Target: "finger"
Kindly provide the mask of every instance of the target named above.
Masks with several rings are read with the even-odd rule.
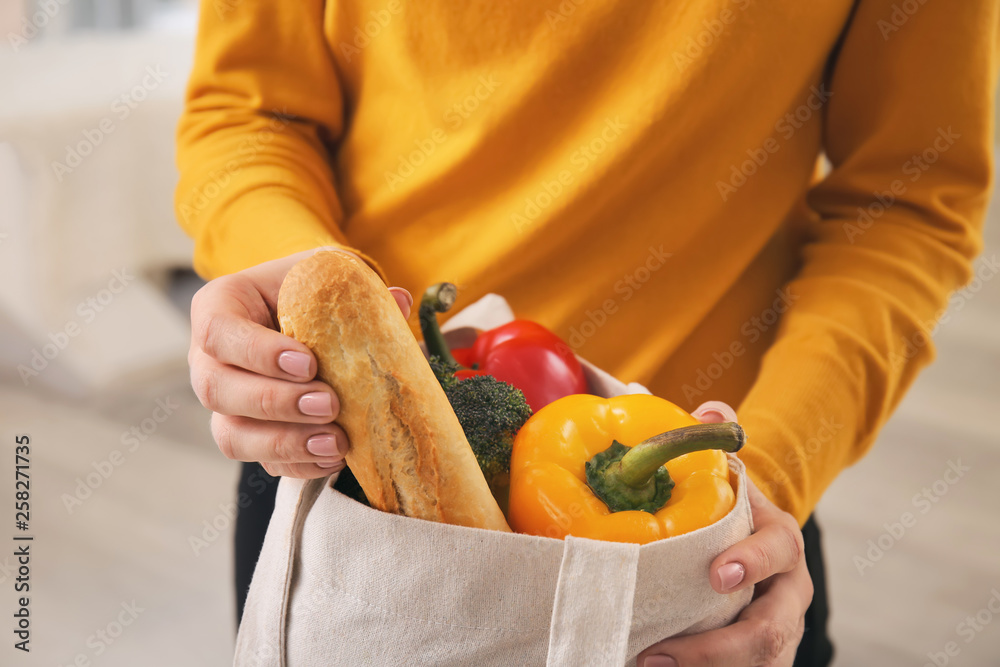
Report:
[[[699,406],[691,415],[703,423],[714,423],[737,422],[737,415],[734,409],[726,403],[719,401],[707,401]]]
[[[775,574],[790,571],[803,560],[804,546],[801,530],[792,516],[773,505],[751,482],[748,489],[755,530],[753,534],[726,550],[715,559],[710,568],[710,578],[713,588],[719,593],[731,593],[762,581]]]
[[[303,382],[313,378],[317,368],[315,359],[308,347],[274,329],[273,317],[248,282],[234,275],[217,279],[209,283],[196,293],[191,306],[192,351],[188,361],[194,365],[194,351],[200,351],[219,362],[273,378]]]
[[[748,606],[741,614],[740,618],[757,618],[766,619],[768,614],[776,611],[775,600],[780,600],[782,604],[790,604],[794,597],[794,605],[790,608],[801,609],[803,615],[811,602],[814,592],[813,583],[806,563],[803,558],[793,569],[786,573],[775,575],[761,583],[755,591],[755,601],[766,601],[765,605],[754,605],[753,610]]]
[[[227,458],[248,462],[287,463],[314,463],[326,469],[334,468],[342,463],[349,448],[349,438],[338,424],[310,425],[263,421],[244,417],[230,416],[213,413],[211,421],[211,431],[220,450]]]
[[[406,289],[399,287],[390,287],[389,291],[396,301],[405,319],[408,319],[410,315],[413,302],[413,297]]]
[[[246,279],[264,299],[272,312],[276,311],[277,305],[277,298],[281,284],[292,267],[300,261],[320,251],[330,251],[341,252],[363,261],[358,255],[346,249],[334,246],[321,246],[256,265],[242,271],[238,274]]]
[[[804,615],[794,633],[794,641],[788,642],[785,650],[781,653],[777,659],[767,665],[767,667],[794,667],[798,648],[803,638],[805,627],[805,619]]]
[[[332,468],[326,469],[310,463],[295,463],[291,464],[281,463],[261,463],[265,470],[273,477],[287,477],[303,479],[315,479],[330,476],[335,481],[339,474],[345,467],[343,463]]]
[[[198,398],[206,408],[225,415],[250,417],[261,420],[315,424],[323,424],[333,421],[339,413],[340,404],[337,396],[327,384],[317,381],[299,383],[267,377],[232,366],[224,365],[204,354],[196,352],[191,369],[191,383]]]
[[[743,610],[736,622],[726,627],[701,633],[669,639],[649,647],[638,656],[638,667],[654,667],[671,664],[665,658],[670,655],[676,665],[687,667],[717,667],[733,665],[766,666],[780,665],[786,667],[792,664],[796,647],[801,639],[804,615],[811,597],[811,582],[803,564],[804,579],[799,571],[775,576],[767,593],[757,598]]]
[[[314,378],[317,368],[314,356],[306,346],[277,331],[275,316],[280,286],[290,269],[301,260],[320,251],[337,251],[360,259],[356,254],[342,248],[323,246],[257,265],[240,272],[213,280],[196,293],[191,305],[192,347],[198,347],[219,361],[275,378],[304,381]],[[405,317],[409,317],[412,296],[403,288],[390,288],[400,293],[394,295]]]

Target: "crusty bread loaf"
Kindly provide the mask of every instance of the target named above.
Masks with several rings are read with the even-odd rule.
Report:
[[[337,421],[348,435],[351,444],[346,460],[373,507],[389,512],[451,524],[499,530],[510,530],[485,480],[459,422],[391,294],[376,273],[357,256],[337,251],[320,251],[296,264],[287,275],[280,289],[276,311],[282,332],[310,347],[318,361],[318,378],[331,385],[340,399],[341,409]]]

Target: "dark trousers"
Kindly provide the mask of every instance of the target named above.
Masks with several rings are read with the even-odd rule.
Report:
[[[833,655],[833,646],[827,632],[829,614],[825,572],[820,531],[814,516],[810,516],[802,529],[806,562],[814,587],[813,599],[805,615],[805,631],[794,660],[794,667],[825,667],[831,663]]]
[[[267,474],[259,464],[243,463],[239,488],[241,503],[236,523],[235,546],[236,602],[238,621],[242,616],[244,607],[254,568],[262,546],[267,525],[274,508],[277,479]],[[796,655],[794,667],[826,667],[832,660],[833,648],[827,633],[828,611],[827,595],[820,532],[813,516],[802,528],[807,564],[814,586],[814,597],[805,617],[805,632]]]

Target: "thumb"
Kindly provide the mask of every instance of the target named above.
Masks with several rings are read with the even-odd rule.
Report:
[[[709,401],[700,405],[691,415],[703,423],[714,423],[737,422],[737,416],[735,410],[726,403],[719,401]]]
[[[243,274],[252,281],[260,294],[270,302],[277,299],[277,295],[281,285],[289,271],[300,261],[318,252],[325,251],[337,251],[359,259],[358,255],[346,249],[334,246],[320,246],[315,248],[299,252],[246,269]],[[390,287],[389,291],[399,306],[405,318],[409,318],[413,299],[409,292],[405,289],[400,287]]]
[[[413,298],[409,291],[401,287],[389,287],[388,290],[398,305],[405,319],[409,318],[413,302]],[[333,246],[323,246],[310,251],[306,251],[292,256],[297,261],[317,252],[327,250],[334,250],[348,254],[358,259],[363,259],[356,254],[346,249]],[[292,266],[296,262],[292,262]]]
[[[282,282],[291,269],[300,261],[320,251],[338,251],[359,259],[356,254],[348,250],[334,246],[321,246],[262,263],[243,270],[240,274],[251,281],[256,290],[269,302],[276,300]]]
[[[389,291],[399,306],[405,319],[408,319],[410,315],[413,302],[413,297],[405,288],[399,287],[390,287]]]

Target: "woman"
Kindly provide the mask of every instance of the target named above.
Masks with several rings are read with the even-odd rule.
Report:
[[[998,3],[842,0],[811,5],[728,0],[626,4],[606,0],[465,4],[237,0],[203,3],[195,67],[179,132],[178,217],[195,244],[194,268],[210,282],[193,302],[192,383],[213,414],[213,433],[224,454],[281,475],[318,478],[341,468],[348,439],[334,422],[339,398],[314,378],[315,361],[304,347],[274,331],[273,302],[282,277],[295,260],[323,245],[350,249],[378,269],[407,313],[412,292],[444,278],[460,284],[468,301],[490,291],[505,295],[519,316],[543,322],[593,363],[692,410],[710,397],[735,405],[751,441],[741,455],[756,486],[755,533],[712,563],[712,585],[722,593],[758,583],[756,600],[727,628],[656,644],[639,659],[644,665],[824,665],[830,660],[817,532],[809,517],[824,490],[842,469],[860,459],[932,351],[928,333],[952,291],[969,278],[990,187]],[[256,557],[252,525],[263,531],[270,492],[262,492],[242,516],[238,569],[248,573]],[[831,168],[823,175],[816,165],[824,153]],[[244,491],[259,473],[247,466]]]

